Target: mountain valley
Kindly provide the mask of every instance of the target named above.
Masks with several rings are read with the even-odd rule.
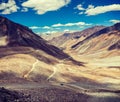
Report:
[[[21,25],[1,16],[0,17],[0,87],[4,87],[9,90],[4,91],[6,92],[10,90],[14,90],[29,96],[27,99],[30,98],[31,102],[91,102],[119,102],[120,98],[120,22],[114,25],[109,27],[101,26],[92,27],[79,32],[70,33],[66,33],[62,35],[55,37],[48,41],[44,39],[25,26]],[[20,99],[16,102],[27,102]],[[0,102],[4,102],[2,98],[0,96]],[[16,98],[11,101],[8,102],[15,102]],[[0,92],[4,90],[5,89],[0,89]],[[12,94],[12,91],[8,92]],[[23,97],[18,95],[19,97]]]

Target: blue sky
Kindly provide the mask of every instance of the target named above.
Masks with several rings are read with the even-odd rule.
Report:
[[[109,26],[114,24],[115,23],[120,22],[120,0],[0,0],[0,15],[4,16],[13,21],[29,27],[30,28],[35,32],[38,33],[51,33],[55,32],[74,31],[79,31],[92,26],[98,25],[102,25]]]

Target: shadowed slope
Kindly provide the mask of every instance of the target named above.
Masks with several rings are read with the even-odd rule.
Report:
[[[120,49],[120,39],[119,41],[109,47],[108,50]]]
[[[69,56],[56,47],[47,43],[46,41],[39,36],[32,32],[33,31],[28,28],[19,24],[13,22],[5,18],[0,16],[0,36],[2,41],[3,39],[2,37],[6,37],[6,39],[4,39],[5,40],[3,41],[7,43],[3,45],[6,46],[10,46],[8,47],[19,46],[24,46],[31,47],[37,49],[42,50],[48,54],[49,54],[60,59],[63,59],[69,57]],[[0,46],[4,46],[2,45],[0,45]]]

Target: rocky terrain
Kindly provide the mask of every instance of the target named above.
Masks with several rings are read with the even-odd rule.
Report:
[[[0,89],[0,102],[21,102],[30,101],[30,96],[28,95],[26,95],[22,93],[15,91],[8,90],[3,87],[1,88]]]
[[[34,33],[28,28],[22,25],[15,23],[11,21],[6,18],[0,16],[0,88],[0,102],[60,102],[119,102],[120,98],[120,58],[119,43],[120,27],[119,23],[114,25],[110,27],[99,26],[87,29],[83,31],[70,34],[65,34],[52,40],[61,38],[61,42],[57,41],[60,46],[56,47]],[[62,42],[66,40],[66,42]]]
[[[31,82],[27,84],[24,83],[22,84],[21,85],[17,83],[18,84],[13,83],[15,84],[6,85],[5,87],[10,89],[9,90],[4,88],[0,88],[0,94],[1,94],[0,98],[0,102],[57,102],[55,101],[60,102],[119,102],[120,98],[120,90],[113,90],[101,89],[97,88],[91,89],[89,86],[89,89],[84,88],[80,87],[79,88],[74,85],[70,84],[63,84],[65,83],[59,84],[60,83],[56,84],[53,85],[49,83],[45,84],[40,84]],[[13,91],[14,90],[16,91]]]

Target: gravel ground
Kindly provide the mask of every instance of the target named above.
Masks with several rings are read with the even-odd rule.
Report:
[[[72,86],[73,87],[62,85],[63,84],[59,85],[41,84],[29,83],[28,87],[26,85],[28,84],[18,85],[14,84],[12,86],[14,85],[14,87],[6,87],[7,88],[7,89],[4,88],[0,88],[0,102],[120,102],[120,92],[119,90],[117,91],[101,90],[87,90],[87,89],[84,91],[77,89],[76,89]],[[31,87],[29,87],[30,86],[31,84]],[[9,89],[10,90],[6,90],[8,89]],[[13,91],[14,90],[16,91]]]
[[[78,93],[67,89],[55,87],[48,87],[44,88],[35,89],[27,90],[19,90],[26,95],[30,95],[30,96],[31,101],[29,102],[87,102],[87,99],[91,97],[90,96],[82,94],[83,93]]]

